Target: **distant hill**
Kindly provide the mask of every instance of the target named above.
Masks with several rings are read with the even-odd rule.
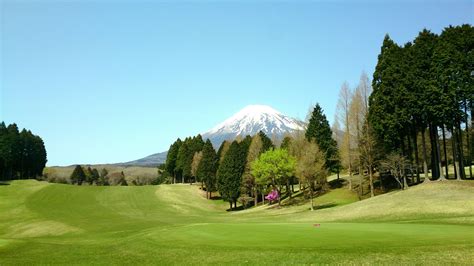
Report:
[[[208,138],[217,149],[224,140],[233,140],[239,136],[254,135],[261,131],[271,138],[279,140],[283,138],[285,134],[298,130],[304,130],[306,125],[303,121],[287,116],[269,106],[261,105],[249,105],[221,123],[217,125],[205,133],[201,134],[204,140]],[[116,164],[123,166],[156,166],[166,161],[167,151],[159,153],[156,153],[140,159],[128,162]]]
[[[152,167],[156,167],[160,164],[164,163],[166,160],[167,155],[168,151],[165,151],[160,153],[156,153],[140,159],[128,162],[120,163],[115,164],[115,165],[122,166],[135,166]]]

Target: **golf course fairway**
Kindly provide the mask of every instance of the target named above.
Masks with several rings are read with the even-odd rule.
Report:
[[[265,206],[242,211],[226,212],[228,204],[220,200],[207,200],[197,186],[185,185],[137,186],[124,187],[74,186],[28,180],[8,182],[0,186],[0,265],[35,264],[258,264],[424,264],[428,265],[451,264],[474,264],[474,187],[468,181],[462,182],[449,181],[418,185],[405,191],[397,191],[365,200],[337,205],[342,190],[336,189],[317,199],[316,203],[324,207],[325,199],[336,206],[308,212],[306,205],[277,208]]]

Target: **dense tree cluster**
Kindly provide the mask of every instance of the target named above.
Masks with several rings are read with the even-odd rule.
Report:
[[[394,150],[405,157],[413,164],[418,175],[418,169],[423,168],[425,180],[429,180],[427,174],[430,167],[434,179],[443,179],[448,177],[448,164],[453,164],[455,170],[454,177],[458,179],[466,178],[465,165],[469,166],[469,174],[472,178],[472,104],[474,97],[474,28],[468,25],[446,27],[439,36],[427,30],[423,30],[412,43],[399,46],[386,34],[372,81],[373,92],[370,96],[369,122],[380,146],[387,155]],[[429,155],[426,138],[429,138],[430,150]],[[419,146],[421,137],[421,157]],[[448,155],[449,145],[451,151]]]
[[[20,132],[16,124],[10,124],[7,127],[3,121],[0,125],[0,179],[6,180],[17,179],[35,178],[41,176],[47,160],[47,155],[43,140],[39,136],[35,135],[29,130],[24,129]]]
[[[259,192],[255,179],[250,173],[250,163],[254,161],[261,153],[274,147],[272,141],[262,132],[260,132],[253,137],[248,136],[232,141],[224,141],[219,148],[217,154],[209,139],[205,143],[200,135],[193,137],[189,137],[182,141],[178,139],[171,145],[169,150],[164,168],[167,174],[173,177],[174,183],[179,180],[184,183],[196,181],[201,182],[202,186],[206,191],[208,199],[212,197],[212,192],[218,191],[221,197],[230,203],[231,208],[235,207],[239,199],[242,196],[255,198],[255,205],[257,201],[256,198]]]
[[[86,184],[93,185],[102,185],[104,186],[122,184],[126,185],[125,177],[123,172],[115,176],[119,176],[119,178],[115,178],[114,173],[109,175],[108,171],[104,167],[100,172],[95,168],[91,168],[90,166],[86,168],[80,165],[76,165],[70,177],[70,183],[78,185]]]

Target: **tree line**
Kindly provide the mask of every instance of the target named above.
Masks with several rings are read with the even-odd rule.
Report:
[[[25,129],[19,130],[17,125],[13,123],[7,126],[3,121],[0,125],[0,178],[3,180],[22,179],[35,178],[42,175],[42,173],[47,161],[47,155],[44,143],[40,136],[35,135],[29,130]]]
[[[474,98],[474,28],[468,24],[459,26],[450,26],[444,29],[439,36],[425,29],[412,41],[401,46],[397,44],[387,35],[385,36],[372,81],[373,92],[369,98],[369,106],[368,121],[379,148],[386,154],[396,153],[404,157],[414,168],[418,183],[420,180],[420,172],[424,173],[425,180],[430,181],[428,173],[431,169],[431,178],[442,180],[448,178],[463,179],[467,178],[465,166],[468,166],[469,175],[472,179],[473,137],[472,105]],[[454,165],[454,175],[449,175],[448,164]]]
[[[283,196],[291,198],[295,183],[303,183],[303,187],[309,191],[311,200],[316,189],[325,189],[326,177],[329,172],[339,172],[341,166],[336,142],[333,138],[331,129],[321,107],[317,104],[314,108],[306,131],[286,136],[278,148],[273,144],[271,139],[261,131],[253,136],[247,136],[231,141],[224,141],[216,152],[210,140],[203,141],[201,136],[189,137],[184,140],[177,139],[170,147],[165,165],[165,169],[175,182],[201,182],[206,191],[207,198],[211,198],[213,192],[218,191],[222,199],[229,202],[230,209],[236,208],[239,201],[244,207],[250,204],[257,205],[259,201],[265,202],[264,194],[274,189],[279,193],[278,202]]]

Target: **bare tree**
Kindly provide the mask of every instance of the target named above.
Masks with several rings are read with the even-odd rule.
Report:
[[[387,155],[385,159],[381,162],[381,166],[383,170],[389,171],[394,178],[399,184],[402,190],[408,188],[407,180],[406,179],[405,170],[410,163],[408,159],[400,154],[396,153],[392,153],[388,155]]]
[[[325,167],[325,156],[320,150],[317,144],[314,141],[308,142],[305,137],[301,135],[302,136],[295,136],[290,145],[290,154],[297,158],[296,171],[296,176],[309,187],[309,195],[311,203],[311,210],[314,210],[314,203],[313,198],[316,185],[325,186],[327,181],[327,171]]]
[[[351,143],[350,120],[350,104],[352,97],[352,93],[347,82],[344,82],[341,87],[337,106],[336,117],[337,124],[341,124],[343,127],[343,136],[342,141],[339,145],[341,149],[340,148],[342,162],[344,167],[348,169],[349,175],[349,190],[353,189],[352,188],[352,158]]]
[[[193,156],[191,167],[191,174],[195,179],[197,175],[197,170],[203,154],[202,151],[198,151],[200,152],[195,152]],[[205,181],[201,180],[202,184],[202,187],[204,187],[203,182]],[[192,180],[191,183],[192,185]]]
[[[259,134],[256,134],[252,139],[247,155],[247,160],[244,171],[242,181],[242,186],[245,191],[244,192],[249,194],[250,197],[253,193],[254,199],[254,205],[257,206],[258,198],[257,184],[255,178],[252,174],[251,169],[251,165],[258,157],[262,153],[263,145],[262,141]]]
[[[373,179],[374,181],[373,172],[376,161],[376,148],[375,150],[376,145],[371,126],[367,121],[364,125],[359,143],[359,152],[361,160],[361,164],[367,169],[369,176],[369,184],[371,197],[375,196],[374,195],[374,190]]]

